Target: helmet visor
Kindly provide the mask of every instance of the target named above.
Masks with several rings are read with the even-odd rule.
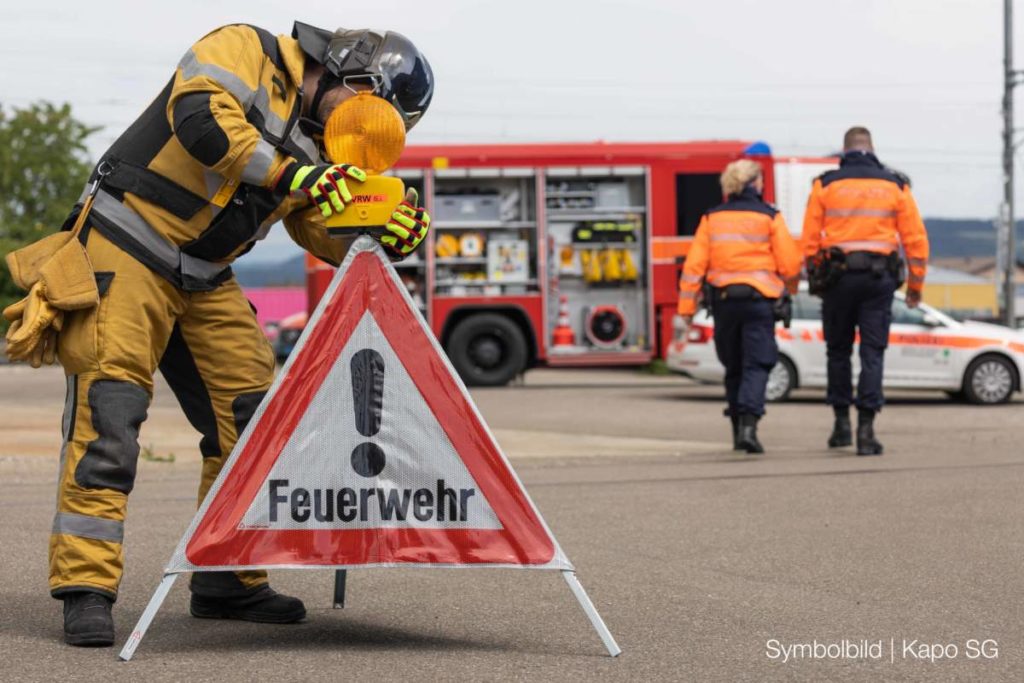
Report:
[[[376,64],[371,69],[381,76],[381,86],[378,95],[389,102],[399,111],[408,131],[416,124],[426,111],[432,98],[434,83],[432,71],[428,63],[421,53],[405,37],[389,31],[377,55]]]

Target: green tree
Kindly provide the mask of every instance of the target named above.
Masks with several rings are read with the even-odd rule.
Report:
[[[0,104],[0,253],[5,254],[58,230],[69,213],[87,180],[92,168],[85,143],[87,137],[98,130],[74,118],[69,104],[57,105],[47,102],[38,102],[23,108],[12,108],[9,112]],[[6,267],[0,267],[0,308],[24,296],[12,281]],[[0,328],[6,329],[6,321],[0,320]]]

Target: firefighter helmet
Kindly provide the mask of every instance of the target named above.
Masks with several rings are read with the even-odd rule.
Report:
[[[411,129],[425,113],[432,98],[434,83],[431,67],[423,55],[408,38],[396,32],[361,29],[352,30],[338,29],[332,33],[297,21],[292,32],[306,54],[325,67],[325,72],[319,83],[311,110],[316,111],[325,92],[339,85],[369,81],[375,94],[391,103],[401,116],[407,130]]]

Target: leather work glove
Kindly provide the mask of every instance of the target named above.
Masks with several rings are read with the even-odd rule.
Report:
[[[42,282],[37,282],[31,289],[28,296],[3,310],[3,316],[11,323],[6,336],[7,341],[6,354],[13,361],[21,361],[28,360],[32,366],[37,368],[44,362],[51,363],[55,360],[56,334],[63,324],[63,311],[51,306],[45,295],[45,288]]]
[[[346,184],[346,179],[362,182],[366,180],[366,174],[362,169],[348,164],[326,165],[302,165],[295,162],[285,167],[274,186],[274,190],[281,194],[287,193],[294,197],[306,196],[311,203],[318,207],[325,218],[343,211],[348,203],[352,201],[352,195]]]
[[[385,227],[386,233],[378,239],[388,252],[392,260],[401,260],[413,253],[423,241],[429,231],[430,217],[423,207],[418,207],[418,192],[413,188],[409,188],[403,202],[398,206]]]

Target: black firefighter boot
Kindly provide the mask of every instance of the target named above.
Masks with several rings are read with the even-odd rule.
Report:
[[[738,433],[736,442],[737,450],[745,450],[747,453],[756,454],[764,453],[764,449],[757,436],[757,424],[759,417],[755,415],[745,414],[741,414],[738,419]]]
[[[835,417],[833,429],[828,441],[828,448],[839,448],[852,445],[853,441],[852,428],[848,406],[840,407],[835,405],[833,408]]]
[[[739,438],[739,416],[731,413],[729,409],[726,409],[723,414],[730,419],[732,431],[733,445],[733,450],[736,451],[744,450],[743,446],[740,445]]]
[[[64,611],[64,637],[67,644],[77,646],[111,646],[114,641],[114,626],[111,612],[112,600],[102,595],[92,592],[73,592],[63,595]]]
[[[301,600],[277,593],[267,584],[246,590],[230,572],[208,572],[193,575],[190,608],[191,615],[198,618],[225,619],[234,619],[257,622],[282,624],[297,622],[305,618],[306,610]],[[237,583],[236,590],[217,590]]]
[[[857,444],[857,456],[880,455],[883,453],[883,446],[875,437],[873,426],[875,411],[864,409],[858,409]]]

